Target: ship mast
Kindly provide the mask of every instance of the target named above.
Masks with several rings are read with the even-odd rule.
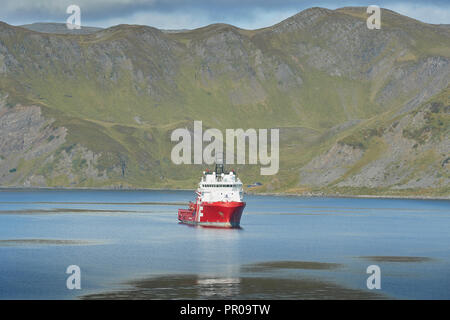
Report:
[[[216,176],[220,176],[223,172],[224,174],[223,154],[224,153],[217,153],[216,155],[215,166],[215,170]]]

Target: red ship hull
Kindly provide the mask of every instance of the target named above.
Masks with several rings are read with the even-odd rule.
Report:
[[[189,209],[178,209],[178,218],[180,222],[188,224],[210,227],[232,228],[236,228],[240,226],[240,220],[245,206],[245,202],[203,202],[194,204],[191,203]]]

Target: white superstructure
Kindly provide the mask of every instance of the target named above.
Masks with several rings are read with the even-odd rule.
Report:
[[[233,171],[227,173],[223,172],[223,167],[219,166],[215,172],[209,172],[207,171],[203,172],[203,177],[199,184],[197,191],[201,198],[201,202],[216,202],[220,201],[225,202],[241,202],[243,199],[243,188],[242,183]]]

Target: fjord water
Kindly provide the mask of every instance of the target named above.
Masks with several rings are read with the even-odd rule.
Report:
[[[310,198],[279,196],[246,196],[247,205],[241,221],[242,229],[217,229],[193,227],[177,223],[177,209],[195,197],[191,191],[117,191],[83,190],[0,190],[0,299],[140,298],[283,298],[292,299],[315,298],[397,298],[450,299],[450,202],[443,200],[358,199],[350,198]],[[66,267],[77,264],[81,270],[81,290],[68,290],[66,286]],[[368,290],[366,267],[375,264],[381,268],[381,290]]]

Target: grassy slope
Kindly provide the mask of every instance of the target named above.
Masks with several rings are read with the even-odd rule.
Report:
[[[410,95],[400,96],[390,105],[378,105],[375,100],[378,91],[387,80],[376,79],[372,82],[336,77],[308,67],[304,60],[296,61],[283,53],[281,58],[293,68],[300,68],[303,82],[302,88],[283,92],[277,89],[276,79],[270,77],[262,85],[268,96],[263,103],[236,106],[230,103],[229,92],[236,88],[244,88],[249,92],[248,81],[234,82],[226,73],[206,86],[195,76],[201,61],[182,65],[174,78],[177,94],[165,96],[163,100],[155,100],[152,96],[138,93],[131,73],[127,70],[120,70],[117,82],[98,82],[97,78],[108,78],[110,74],[99,74],[94,65],[87,64],[83,70],[77,70],[71,79],[59,71],[65,66],[56,64],[53,70],[44,76],[31,73],[15,79],[1,79],[2,88],[10,94],[10,103],[33,103],[42,106],[46,115],[55,119],[54,126],[64,126],[70,131],[64,149],[76,144],[82,144],[94,152],[103,154],[99,169],[108,169],[111,178],[107,181],[83,180],[77,186],[101,186],[119,184],[137,187],[193,187],[197,183],[200,166],[173,166],[170,161],[170,152],[173,145],[169,140],[170,132],[175,128],[192,125],[192,120],[203,120],[204,127],[231,128],[265,128],[270,127],[309,128],[315,131],[318,138],[330,128],[351,119],[368,119],[357,127],[327,138],[319,139],[319,143],[312,144],[293,136],[280,147],[280,173],[273,177],[261,177],[256,166],[236,166],[245,182],[262,181],[266,186],[260,191],[275,191],[296,190],[297,170],[315,156],[325,151],[339,139],[361,139],[354,134],[362,128],[371,127],[372,121],[392,121],[386,119],[408,99]],[[418,39],[397,63],[412,63],[424,56],[438,53],[449,57],[449,47],[441,43],[439,35],[426,31],[413,33]],[[366,144],[370,151],[349,173],[354,172],[375,158],[383,149],[380,144],[362,139],[361,144]],[[170,34],[170,38],[185,47],[203,35],[204,30],[198,30],[192,33]],[[130,161],[125,178],[111,169],[117,162],[117,156],[125,153]],[[280,53],[287,42],[292,41],[289,35],[274,39],[266,49],[275,55]],[[47,174],[53,169],[50,163],[39,169],[39,160],[19,167]],[[313,35],[298,33],[296,37],[324,46]],[[86,51],[93,42],[80,35],[77,42]],[[124,36],[118,31],[103,39],[95,40],[96,44]],[[67,184],[63,177],[47,180],[50,185],[58,186]],[[338,13],[366,19],[350,9],[341,9]],[[386,19],[384,27],[403,27],[393,19]],[[250,40],[259,31],[241,31]],[[162,81],[158,86],[169,93],[172,89]],[[400,49],[393,44],[381,56]],[[368,193],[368,190],[347,190],[352,193]],[[21,90],[17,83],[33,90]],[[139,124],[134,117],[138,117],[143,121]],[[141,49],[141,44],[137,43],[136,47]]]

